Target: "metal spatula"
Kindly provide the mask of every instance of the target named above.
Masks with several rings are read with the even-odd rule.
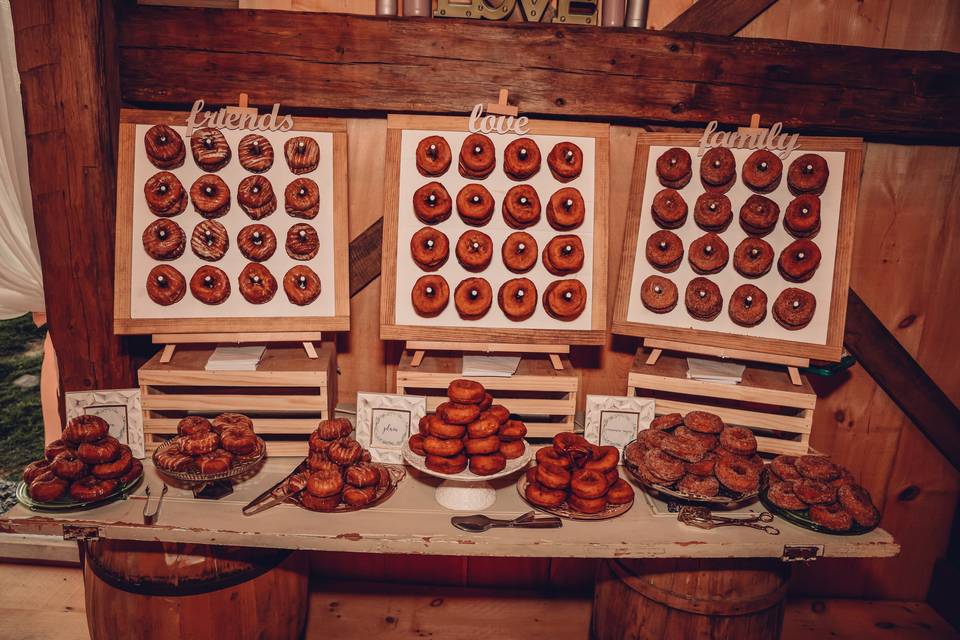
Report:
[[[558,528],[562,526],[562,520],[554,515],[540,518],[535,517],[535,512],[530,511],[512,520],[494,519],[481,514],[466,516],[455,516],[451,518],[451,523],[459,529],[470,532],[482,532],[495,527],[518,528]]]

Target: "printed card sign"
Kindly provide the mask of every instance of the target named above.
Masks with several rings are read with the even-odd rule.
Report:
[[[616,446],[622,455],[624,447],[636,438],[639,431],[647,428],[655,416],[654,411],[655,403],[653,398],[588,395],[586,400],[585,437],[594,444]]]
[[[409,396],[374,393],[359,393],[357,403],[356,438],[366,448],[370,451],[373,461],[387,463],[403,463],[401,449],[409,437],[417,432],[419,420],[426,414],[426,399],[421,396]]]

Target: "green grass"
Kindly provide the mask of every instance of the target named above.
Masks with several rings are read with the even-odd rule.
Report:
[[[39,386],[23,389],[13,385],[13,381],[25,374],[35,375],[39,379],[42,357],[42,342],[47,330],[35,327],[30,314],[28,314],[15,319],[0,321],[0,478],[17,479],[23,467],[29,462],[42,456],[43,446],[43,423],[41,410]]]

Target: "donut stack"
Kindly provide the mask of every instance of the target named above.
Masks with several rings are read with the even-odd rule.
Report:
[[[771,461],[769,467],[767,499],[776,506],[791,511],[806,511],[810,520],[823,527],[835,531],[849,531],[855,524],[870,529],[879,523],[880,513],[874,505],[868,492],[856,482],[851,473],[845,468],[832,462],[825,456],[806,455],[798,457],[782,455]]]
[[[153,457],[156,467],[165,471],[190,472],[208,475],[226,472],[235,465],[249,461],[259,455],[261,445],[254,431],[253,421],[245,415],[234,413],[223,413],[210,420],[200,416],[187,416],[178,422],[177,435],[170,445],[157,450]]]
[[[293,483],[301,483],[303,490],[299,492],[299,501],[304,508],[315,511],[334,511],[342,504],[358,507],[366,505],[376,499],[378,488],[387,484],[390,480],[388,471],[382,465],[371,463],[371,455],[355,440],[349,437],[353,427],[347,419],[338,418],[321,421],[309,439],[308,471],[293,478]]]
[[[507,460],[521,457],[525,449],[524,437],[527,431],[522,421],[510,419],[510,412],[501,405],[494,405],[492,396],[478,382],[457,378],[449,384],[447,394],[449,401],[439,405],[435,413],[425,416],[419,423],[419,433],[409,438],[409,446],[417,454],[424,455],[427,468],[438,473],[455,474],[467,468],[476,475],[485,476],[496,474],[506,468]]]
[[[590,443],[582,436],[567,431],[554,436],[552,444],[538,450],[536,456],[537,464],[527,470],[527,485],[524,491],[525,498],[534,505],[546,508],[559,508],[565,503],[568,509],[587,514],[601,513],[609,505],[627,504],[633,500],[634,492],[629,483],[619,477],[617,468],[620,458],[619,450],[612,446],[598,446]]]
[[[722,488],[735,495],[749,494],[758,490],[764,462],[756,453],[757,441],[750,429],[725,425],[718,415],[701,411],[693,411],[684,416],[678,413],[667,414],[654,418],[649,429],[639,432],[635,447],[627,448],[627,460],[645,481],[674,489],[680,493],[695,497],[716,497]]]
[[[83,415],[72,419],[64,430],[61,438],[45,446],[45,458],[28,464],[23,471],[23,481],[27,485],[30,497],[37,502],[52,502],[67,496],[75,500],[85,502],[93,501],[111,494],[118,488],[135,482],[142,474],[143,469],[140,461],[133,458],[130,448],[109,435],[109,424],[100,417],[89,415]]]

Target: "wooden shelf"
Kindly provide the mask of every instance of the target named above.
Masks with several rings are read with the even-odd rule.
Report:
[[[390,500],[377,508],[345,514],[311,513],[293,505],[283,505],[250,517],[241,514],[242,506],[284,476],[300,461],[296,458],[269,458],[260,474],[235,488],[235,493],[219,501],[196,501],[189,491],[171,487],[162,505],[157,525],[143,525],[144,484],[131,498],[86,512],[68,513],[37,513],[17,505],[0,518],[0,533],[63,535],[64,525],[96,527],[100,536],[108,538],[352,552],[511,557],[704,557],[782,557],[785,545],[823,545],[822,557],[891,557],[900,551],[889,533],[879,529],[861,536],[834,536],[803,530],[778,518],[774,523],[782,532],[776,537],[755,530],[731,527],[708,531],[681,525],[674,516],[654,515],[641,495],[627,515],[612,520],[593,522],[564,521],[562,529],[548,530],[494,529],[482,534],[471,534],[454,529],[449,520],[455,513],[439,506],[432,495],[439,479],[408,474]],[[516,493],[515,478],[492,481],[497,488],[497,503],[485,512],[492,517],[514,517],[530,509]],[[146,479],[155,497],[162,485],[150,461],[145,461]]]

